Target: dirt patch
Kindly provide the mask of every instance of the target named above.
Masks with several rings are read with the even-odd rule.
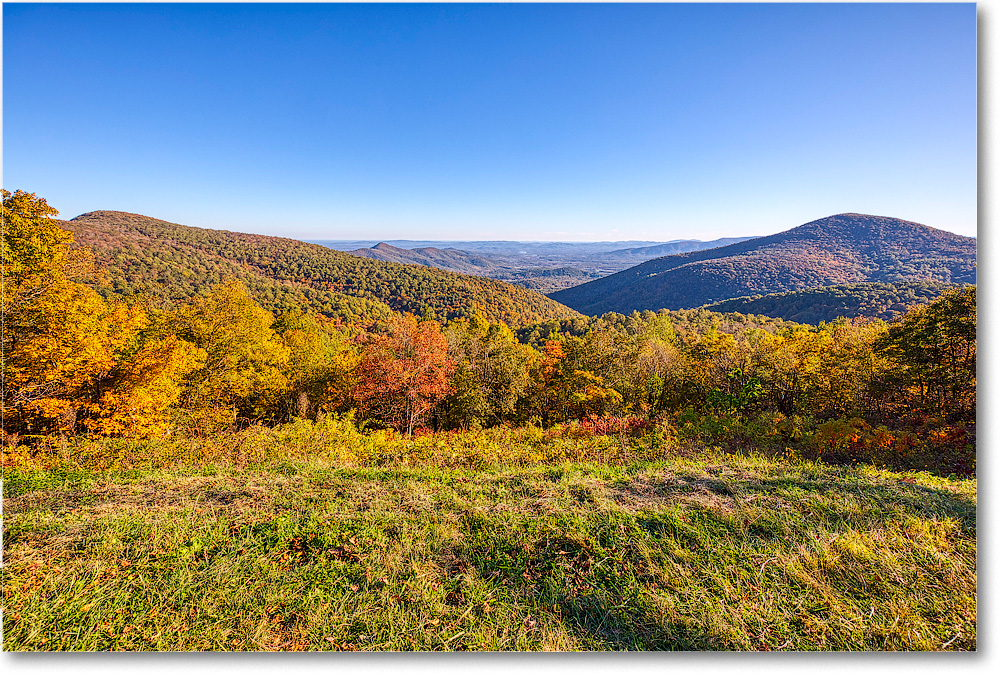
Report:
[[[261,488],[254,488],[234,490],[228,490],[211,486],[204,489],[200,495],[203,501],[213,504],[232,507],[238,510],[259,506],[263,502],[269,502],[270,500],[265,490]]]
[[[79,510],[106,512],[112,510],[126,511],[168,509],[191,506],[221,506],[238,511],[256,509],[273,501],[267,490],[260,487],[247,485],[239,487],[230,486],[226,479],[198,477],[174,480],[169,483],[147,482],[129,485],[98,485],[86,491],[36,491],[5,500],[4,506],[11,514],[40,508],[57,513]]]
[[[4,498],[3,503],[4,509],[9,513],[17,513],[32,510],[49,510],[55,512],[62,512],[75,509],[87,501],[86,493],[78,491],[71,492],[50,490],[37,490],[14,497]]]
[[[725,481],[716,478],[679,476],[670,472],[663,472],[658,474],[638,476],[628,482],[608,487],[608,496],[618,505],[631,511],[637,511],[655,509],[671,503],[685,503],[726,510],[730,509],[735,505],[733,491]]]

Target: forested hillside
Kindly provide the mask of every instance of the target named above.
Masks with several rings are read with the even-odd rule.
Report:
[[[536,346],[540,346],[553,336],[565,337],[583,337],[592,331],[612,328],[626,334],[643,333],[650,324],[670,325],[671,334],[682,340],[711,331],[739,336],[751,331],[763,331],[773,334],[783,330],[804,329],[809,331],[812,327],[770,316],[747,313],[713,311],[709,307],[683,310],[661,310],[657,312],[645,310],[627,315],[611,312],[598,317],[582,315],[564,319],[546,321],[527,325],[518,329],[516,333],[522,342]]]
[[[99,265],[107,267],[103,293],[142,294],[173,301],[206,294],[212,286],[232,277],[243,281],[260,304],[271,311],[313,310],[328,316],[350,319],[385,318],[392,310],[423,314],[429,310],[442,319],[476,314],[515,325],[574,314],[571,310],[535,292],[497,281],[429,268],[361,258],[314,244],[283,238],[189,227],[135,214],[97,210],[60,223],[74,233],[76,244],[92,247]]]
[[[425,247],[410,249],[400,248],[383,242],[371,247],[347,251],[353,255],[378,260],[408,264],[424,265],[461,273],[486,276],[505,267],[500,260],[492,257],[451,248]]]
[[[953,283],[975,283],[976,240],[900,219],[858,214],[842,214],[821,219],[780,233],[714,249],[659,258],[587,284],[549,294],[553,298],[587,314],[694,307],[731,298],[861,282],[935,281]]]
[[[803,323],[814,324],[839,318],[875,317],[889,321],[899,317],[914,305],[928,302],[939,296],[946,290],[955,288],[957,284],[935,281],[916,281],[912,282],[883,283],[869,282],[831,286],[764,295],[742,297],[706,305],[705,309],[717,312],[733,312],[757,314]]]

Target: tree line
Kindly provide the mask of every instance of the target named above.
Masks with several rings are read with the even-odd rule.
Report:
[[[843,317],[865,316],[881,318],[890,321],[903,315],[912,305],[930,302],[947,290],[959,285],[926,279],[915,281],[902,281],[894,283],[868,282],[821,287],[788,292],[735,298],[707,305],[706,309],[721,313],[735,312],[763,314],[802,323],[817,323]]]
[[[555,320],[513,330],[505,323],[475,313],[442,321],[431,311],[415,314],[392,312],[346,321],[295,308],[276,315],[263,308],[240,280],[220,281],[208,294],[170,305],[98,293],[103,273],[90,250],[73,246],[73,234],[61,228],[45,200],[24,192],[3,192],[3,429],[6,441],[58,433],[142,438],[186,431],[203,435],[251,423],[269,424],[353,410],[359,422],[411,434],[423,428],[460,429],[531,423],[546,427],[574,420],[617,418],[653,420],[699,414],[738,420],[763,413],[896,424],[902,419],[934,417],[942,425],[974,424],[976,405],[976,287],[950,290],[931,303],[915,307],[895,323],[864,319],[840,320],[813,326],[744,315],[722,315],[704,310],[643,312]]]

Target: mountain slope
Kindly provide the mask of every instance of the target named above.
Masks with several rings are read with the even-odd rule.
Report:
[[[741,296],[792,291],[815,287],[862,282],[937,281],[953,283],[975,283],[976,240],[915,223],[894,218],[848,213],[813,221],[787,231],[718,248],[658,258],[592,282],[550,294],[552,298],[590,315],[611,311],[626,313],[636,310],[689,308]]]
[[[956,288],[957,284],[935,281],[917,281],[892,283],[870,282],[830,286],[757,296],[747,296],[705,305],[703,309],[724,313],[735,312],[767,316],[802,323],[816,324],[822,321],[828,322],[840,317],[851,318],[860,316],[880,318],[887,321],[895,320],[914,305],[932,301],[948,289]]]
[[[491,321],[501,320],[516,325],[571,315],[575,312],[535,292],[498,281],[424,267],[364,259],[318,245],[285,238],[189,227],[130,213],[97,210],[63,223],[65,228],[74,231],[77,244],[91,246],[108,271],[109,291],[126,294],[144,292],[175,301],[206,291],[213,284],[233,276],[244,280],[258,301],[272,311],[284,311],[301,305],[328,315],[352,319],[375,318],[392,310],[419,313],[430,307],[440,318],[470,315],[478,311]]]

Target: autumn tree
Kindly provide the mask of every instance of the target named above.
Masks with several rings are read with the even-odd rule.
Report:
[[[742,411],[755,402],[761,393],[758,369],[760,361],[754,357],[761,352],[761,344],[745,335],[738,338],[733,334],[722,332],[713,324],[708,330],[689,340],[685,347],[688,358],[684,379],[690,404],[726,413]]]
[[[205,351],[204,365],[188,377],[183,400],[199,429],[210,430],[233,424],[238,417],[255,420],[266,416],[268,404],[276,393],[284,390],[287,383],[285,369],[289,359],[289,349],[271,327],[275,317],[258,305],[241,282],[232,280],[215,287],[207,297],[199,298],[177,312],[174,325],[178,336]]]
[[[171,335],[159,339],[145,340],[140,338],[138,350],[124,354],[106,380],[108,384],[97,401],[92,418],[85,422],[85,426],[96,434],[138,438],[162,435],[174,426],[166,413],[179,399],[184,386],[183,377],[203,364],[204,352],[190,343]]]
[[[756,367],[754,371],[762,382],[762,403],[768,408],[786,415],[803,413],[808,394],[819,388],[818,377],[822,369],[823,354],[832,347],[829,331],[818,332],[806,326],[799,326],[775,334],[756,330],[752,337],[755,344]]]
[[[180,378],[195,365],[198,355],[192,347],[174,338],[163,339],[147,334],[148,320],[145,310],[119,302],[107,302],[91,288],[76,281],[93,277],[92,258],[85,252],[71,250],[72,236],[51,219],[57,212],[36,196],[20,191],[13,194],[4,191],[2,244],[4,292],[3,379],[4,430],[32,433],[87,431],[93,433],[142,437],[162,433],[166,428],[164,413],[178,398]]]
[[[327,319],[297,310],[278,317],[273,327],[290,353],[285,368],[286,389],[280,395],[280,418],[307,417],[319,410],[336,411],[348,404],[353,383],[352,376],[358,362],[357,351],[349,334]]]
[[[802,406],[805,413],[827,418],[840,417],[870,416],[878,412],[872,394],[872,387],[885,373],[889,365],[889,359],[877,348],[888,328],[883,321],[855,318],[850,320],[842,319],[821,326],[815,331],[820,344],[817,348],[819,367],[812,372],[806,383],[805,400]]]
[[[369,335],[363,345],[354,394],[362,414],[379,419],[386,424],[411,435],[415,427],[426,419],[434,409],[452,390],[449,380],[456,364],[448,355],[448,343],[436,321],[418,321],[408,314],[390,320],[384,333]]]
[[[880,346],[885,354],[894,361],[894,368],[886,380],[895,403],[908,408],[946,414],[961,419],[974,419],[976,408],[976,286],[971,286],[946,293],[933,302],[912,308],[901,320],[891,326]]]
[[[531,384],[528,369],[535,357],[535,352],[530,346],[520,344],[511,329],[504,323],[490,323],[478,314],[467,320],[461,319],[450,322],[444,331],[448,344],[448,356],[456,365],[451,379],[452,391],[442,405],[441,416],[447,425],[459,427],[495,425],[512,416],[518,401]]]
[[[668,316],[664,314],[651,316],[645,325],[640,325],[637,337],[638,344],[630,389],[635,399],[633,406],[636,412],[645,412],[651,415],[680,407],[681,399],[679,392],[682,386],[684,372],[687,365],[686,357],[679,348],[679,339]]]
[[[71,232],[64,230],[54,218],[59,212],[47,204],[46,200],[18,189],[14,194],[1,189],[2,201],[0,208],[0,234],[0,257],[2,261],[3,307],[5,315],[38,296],[50,287],[72,281],[80,282],[92,279],[94,274],[93,257],[88,248],[72,248],[73,236]]]
[[[533,391],[525,399],[523,406],[528,415],[538,417],[544,426],[556,423],[614,412],[620,408],[623,399],[619,392],[606,384],[603,377],[587,368],[581,354],[586,344],[583,338],[551,334],[545,342],[541,357],[532,367],[531,374],[534,381]]]

